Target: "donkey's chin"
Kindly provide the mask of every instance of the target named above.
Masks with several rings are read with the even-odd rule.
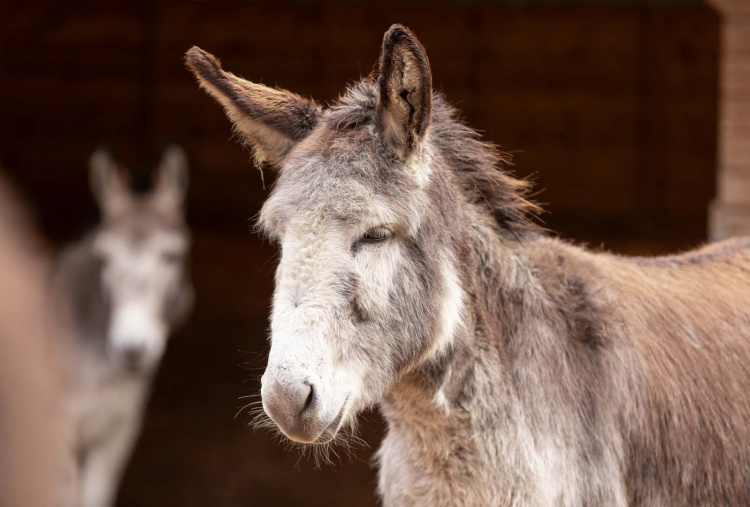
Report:
[[[338,414],[331,423],[327,426],[316,440],[310,443],[317,444],[325,444],[331,442],[336,436],[338,432],[343,425],[346,417],[347,404],[348,398],[342,406]]]
[[[285,436],[294,442],[309,445],[320,445],[329,443],[333,441],[346,420],[348,397],[342,405],[336,416],[326,424],[326,421],[317,421],[312,424],[308,424],[304,431],[300,432],[285,428],[277,423],[277,426]]]

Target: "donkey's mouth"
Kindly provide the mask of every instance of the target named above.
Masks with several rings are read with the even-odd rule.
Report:
[[[316,444],[325,444],[330,442],[334,439],[340,428],[346,412],[349,396],[347,396],[340,410],[334,419],[313,443]]]

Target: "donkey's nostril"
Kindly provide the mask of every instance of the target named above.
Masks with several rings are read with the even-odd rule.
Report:
[[[316,386],[308,380],[296,382],[292,381],[280,382],[272,378],[262,384],[261,392],[263,407],[268,416],[279,426],[285,434],[294,440],[309,443],[315,440],[319,435],[318,421],[320,408],[319,399],[320,392]]]
[[[140,367],[143,359],[145,355],[145,347],[140,345],[131,345],[121,350],[121,356],[126,366],[131,369],[136,369]]]
[[[315,401],[315,389],[313,384],[309,384],[309,392],[305,401],[304,405],[302,409],[301,414],[303,414],[309,411],[314,407]]]

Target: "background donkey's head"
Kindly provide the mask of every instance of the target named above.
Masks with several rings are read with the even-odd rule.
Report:
[[[90,165],[92,188],[102,214],[102,223],[93,233],[90,245],[98,267],[94,284],[100,288],[100,296],[107,310],[102,320],[107,352],[113,360],[128,368],[139,369],[151,367],[158,363],[165,349],[169,329],[188,312],[192,301],[192,290],[187,278],[186,265],[189,238],[184,219],[183,206],[187,188],[187,159],[181,148],[172,145],[163,154],[152,191],[144,194],[132,193],[125,175],[109,152],[100,148],[91,156]]]
[[[187,53],[187,63],[205,89],[223,105],[239,134],[254,148],[257,158],[278,169],[278,181],[261,214],[260,225],[281,247],[271,322],[271,351],[261,387],[264,410],[288,437],[302,443],[326,443],[361,409],[382,399],[404,374],[443,355],[466,324],[470,301],[465,289],[469,254],[462,201],[481,197],[461,189],[467,185],[455,171],[468,173],[478,164],[496,166],[495,155],[472,131],[453,119],[452,109],[437,95],[433,96],[429,63],[423,47],[408,30],[395,24],[384,36],[378,76],[355,84],[338,102],[327,109],[289,92],[254,84],[222,70],[217,58],[195,47]],[[498,172],[480,182],[515,197],[515,189]],[[523,198],[509,197],[507,221],[522,221]]]

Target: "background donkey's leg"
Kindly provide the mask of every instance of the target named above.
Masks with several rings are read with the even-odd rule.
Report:
[[[84,462],[81,472],[81,507],[109,507],[114,505],[121,477],[139,432],[140,422],[132,421],[126,421],[110,439],[106,440],[96,447],[90,450]]]

